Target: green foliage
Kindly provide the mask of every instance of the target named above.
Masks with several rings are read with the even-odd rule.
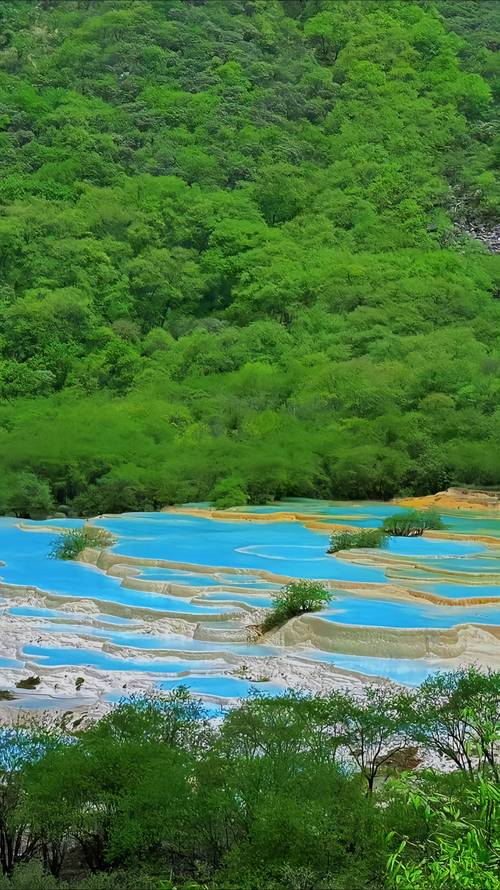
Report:
[[[248,501],[248,494],[245,489],[243,481],[237,478],[228,478],[217,483],[210,493],[210,499],[213,503],[214,507],[218,509],[225,509],[236,506],[244,506]]]
[[[412,807],[423,817],[428,827],[428,838],[414,849],[409,848],[415,845],[406,837],[401,839],[395,851],[388,857],[388,874],[387,887],[391,890],[425,890],[436,887],[446,890],[498,890],[498,870],[500,863],[500,845],[497,832],[500,802],[500,791],[497,784],[481,778],[463,789],[459,798],[437,793],[423,794],[417,780],[407,777],[397,782],[397,791],[405,800],[407,806]],[[398,832],[393,832],[388,838],[392,844],[398,837]]]
[[[421,686],[411,705],[408,718],[414,727],[413,736],[422,745],[437,752],[451,762],[455,768],[471,774],[479,769],[490,773],[500,782],[497,758],[497,748],[500,737],[498,718],[500,711],[500,678],[498,672],[480,673],[474,666],[451,673],[439,673],[428,678]]]
[[[384,531],[379,529],[362,529],[355,531],[341,530],[333,532],[330,537],[329,553],[335,553],[342,550],[346,550],[356,548],[383,548],[387,543],[387,537]]]
[[[425,511],[415,511],[417,510],[393,515],[385,519],[383,523],[383,529],[387,535],[413,537],[422,535],[425,530],[430,529],[443,529],[446,527],[437,513],[431,510]]]
[[[58,880],[44,869],[42,863],[35,861],[18,865],[10,876],[4,875],[0,875],[0,890],[68,890],[68,884],[64,881]]]
[[[111,534],[105,529],[88,525],[82,527],[68,530],[63,532],[53,543],[49,555],[51,558],[67,560],[72,560],[77,559],[81,552],[87,548],[103,549],[114,544],[115,540]]]
[[[321,583],[308,580],[301,580],[290,582],[284,586],[276,593],[271,594],[274,603],[271,611],[262,624],[262,628],[266,632],[282,624],[291,618],[305,613],[318,611],[332,600],[332,595]]]
[[[19,681],[15,684],[17,688],[30,690],[35,689],[40,684],[41,680],[39,676],[32,675]]]
[[[32,518],[36,519],[45,518],[53,507],[53,499],[50,487],[47,481],[39,478],[32,472],[21,472],[11,480],[5,500],[5,510],[14,515],[21,518]]]
[[[495,122],[498,117],[498,2],[425,2],[294,0],[206,2],[106,0],[0,3],[0,256],[0,509],[21,516],[44,516],[61,504],[82,515],[159,507],[170,502],[213,500],[218,508],[294,495],[342,498],[390,498],[398,494],[424,494],[456,482],[498,485],[498,259],[466,231],[499,218]]]
[[[181,890],[324,888],[335,890],[399,888],[458,890],[496,888],[498,787],[490,761],[476,758],[468,770],[402,772],[406,752],[426,733],[440,707],[447,718],[463,697],[462,716],[475,726],[475,740],[490,736],[492,718],[498,729],[498,674],[481,675],[473,668],[432,678],[413,692],[383,684],[366,688],[361,695],[339,690],[317,697],[289,690],[274,698],[257,693],[225,712],[216,726],[210,724],[200,703],[183,686],[168,695],[154,694],[125,699],[101,719],[70,734],[65,726],[48,731],[32,722],[1,731],[0,864],[6,876],[0,878],[0,890],[126,890],[167,888]],[[442,756],[442,735],[425,735],[428,754]],[[449,731],[458,737],[463,728],[449,725]]]

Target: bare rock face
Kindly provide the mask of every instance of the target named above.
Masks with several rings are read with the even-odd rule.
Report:
[[[492,253],[500,253],[500,224],[491,228],[483,224],[469,222],[459,228],[466,232],[472,237],[484,244]]]
[[[388,756],[380,756],[375,759],[375,763],[382,763],[388,772],[398,772],[412,770],[416,769],[422,762],[422,758],[419,753],[418,748],[413,746],[408,746],[403,748],[397,749]]]
[[[492,253],[500,253],[500,225],[489,229],[483,225],[475,227],[471,232],[475,238],[485,244]]]

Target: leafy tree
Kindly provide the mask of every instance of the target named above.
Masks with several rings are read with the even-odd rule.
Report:
[[[1,749],[0,766],[0,864],[4,874],[10,876],[17,865],[30,861],[38,851],[41,836],[24,811],[23,805],[24,787],[24,770],[37,762],[58,746],[58,734],[49,732],[42,727],[19,727],[3,727],[0,732]]]
[[[48,482],[39,478],[33,473],[27,471],[16,474],[10,482],[6,505],[8,511],[21,518],[39,517],[47,515],[53,507],[53,499]]]
[[[377,777],[392,758],[407,747],[411,738],[409,728],[402,716],[405,710],[407,700],[406,693],[396,693],[393,689],[385,687],[369,687],[363,699],[358,702],[353,700],[347,702],[345,717],[344,743],[366,782],[368,793],[373,794]]]
[[[395,760],[404,761],[406,743],[416,741],[429,718],[419,710],[429,691],[425,684],[413,694],[385,686],[370,686],[360,698],[340,689],[322,697],[287,691],[276,697],[255,693],[211,724],[201,704],[183,686],[168,694],[131,695],[95,722],[77,723],[69,716],[49,731],[32,723],[1,731],[0,853],[4,872],[0,887],[48,890],[108,890],[139,887],[215,888],[264,886],[284,890],[290,886],[395,887],[495,887],[498,854],[495,822],[498,797],[493,767],[483,754],[472,770],[444,771],[424,769],[382,782]],[[457,689],[464,695],[462,719],[477,727],[470,741],[475,751],[492,750],[491,719],[498,676],[468,671],[446,677],[447,700],[438,701],[448,721],[451,705],[459,707]],[[429,753],[441,753],[440,734],[425,737]]]
[[[231,507],[245,505],[249,499],[242,480],[235,477],[221,480],[216,484],[212,490],[210,499],[213,501],[214,505],[217,509],[225,509]]]
[[[453,763],[454,767],[469,773],[486,770],[491,772],[498,781],[498,765],[495,753],[499,734],[500,690],[497,672],[483,674],[472,666],[455,672],[439,673],[426,679],[419,689],[411,706],[409,718],[413,724],[413,737],[419,742]]]

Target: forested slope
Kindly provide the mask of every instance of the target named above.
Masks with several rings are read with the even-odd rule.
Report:
[[[360,498],[433,491],[452,481],[486,485],[500,482],[498,258],[468,233],[498,220],[497,136],[500,3],[365,0],[9,0],[0,4],[0,313],[0,422],[1,508],[22,514],[65,504],[81,512],[155,508],[165,503],[212,498],[222,505],[289,495]]]

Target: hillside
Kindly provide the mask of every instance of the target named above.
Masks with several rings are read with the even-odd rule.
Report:
[[[220,506],[292,495],[340,498],[383,498],[429,494],[453,483],[486,486],[499,484],[499,265],[488,236],[498,220],[498,58],[500,7],[496,2],[361,0],[8,0],[0,5],[0,396],[0,509],[23,516],[62,507],[81,513],[158,508],[167,503],[213,499]]]

